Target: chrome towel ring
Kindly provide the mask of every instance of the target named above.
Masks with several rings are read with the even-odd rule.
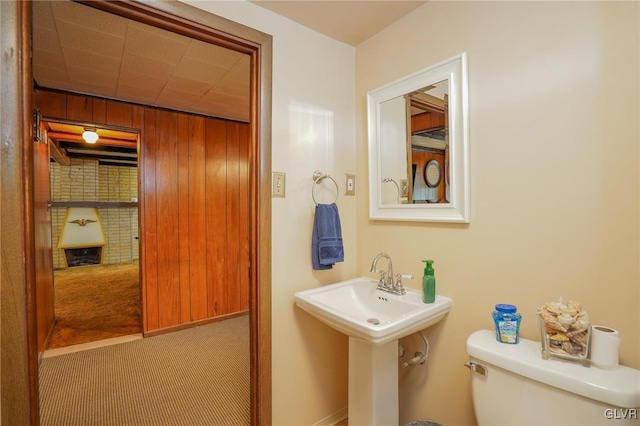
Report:
[[[313,184],[312,191],[312,199],[317,207],[318,203],[315,198],[314,191],[315,187],[319,184],[326,178],[330,179],[334,184],[336,188],[336,197],[334,201],[334,202],[337,201],[338,193],[339,191],[337,183],[330,175],[317,170],[313,174],[314,186]]]
[[[382,181],[382,183],[386,183],[390,182],[394,184],[397,190],[397,203],[400,204],[400,189],[398,183],[392,178],[383,178]]]

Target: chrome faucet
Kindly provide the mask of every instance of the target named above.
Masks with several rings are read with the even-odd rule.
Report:
[[[391,259],[389,255],[385,253],[378,253],[373,260],[370,272],[375,273],[380,273],[380,280],[377,288],[381,290],[386,290],[394,286],[393,279],[393,274],[392,263]],[[387,259],[387,263],[388,269],[386,275],[386,281],[385,278],[385,271],[377,271],[377,264],[379,260],[383,257]]]
[[[385,253],[378,253],[373,260],[370,272],[380,274],[380,280],[376,289],[399,295],[404,295],[406,292],[401,282],[401,278],[406,277],[399,274],[395,276],[397,280],[394,284],[394,277],[392,265],[392,261],[389,255]],[[382,258],[386,258],[388,268],[387,272],[377,270],[377,263]]]

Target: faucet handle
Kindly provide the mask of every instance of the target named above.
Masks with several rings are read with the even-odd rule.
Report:
[[[395,289],[396,293],[402,295],[406,294],[406,292],[403,286],[402,282],[402,278],[412,280],[414,276],[410,275],[396,274],[396,280]]]
[[[396,274],[396,286],[400,286],[402,285],[402,281],[400,280],[405,279],[412,280],[414,279],[413,275],[410,275]]]
[[[386,272],[381,270],[382,271],[377,271],[380,275],[379,283],[378,284],[378,288],[382,288],[386,287],[386,279],[385,281],[386,276]]]
[[[413,275],[407,274],[409,275],[397,274],[396,277],[398,280],[405,279],[412,280],[414,279]]]

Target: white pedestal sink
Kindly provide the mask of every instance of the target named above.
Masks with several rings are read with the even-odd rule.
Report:
[[[398,387],[398,339],[426,328],[440,321],[449,310],[452,303],[450,298],[438,295],[433,304],[423,304],[421,297],[421,293],[412,289],[406,289],[407,294],[400,296],[384,292],[376,289],[377,281],[364,277],[353,279],[295,293],[296,304],[313,316],[335,329],[349,336],[349,401],[348,406],[349,425],[375,426],[380,425],[395,425],[399,424]]]

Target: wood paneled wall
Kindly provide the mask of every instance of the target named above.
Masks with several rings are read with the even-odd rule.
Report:
[[[416,172],[420,174],[426,186],[426,180],[424,176],[424,170],[428,162],[432,160],[436,160],[440,163],[442,172],[442,179],[436,190],[438,196],[439,202],[445,202],[446,198],[446,185],[445,180],[447,163],[445,161],[445,153],[439,153],[426,151],[412,150],[412,162],[417,165]]]
[[[140,129],[139,160],[139,190],[142,291],[143,297],[143,327],[145,332],[175,327],[198,321],[248,310],[249,224],[249,124],[55,91],[34,90],[34,103],[43,116]]]

